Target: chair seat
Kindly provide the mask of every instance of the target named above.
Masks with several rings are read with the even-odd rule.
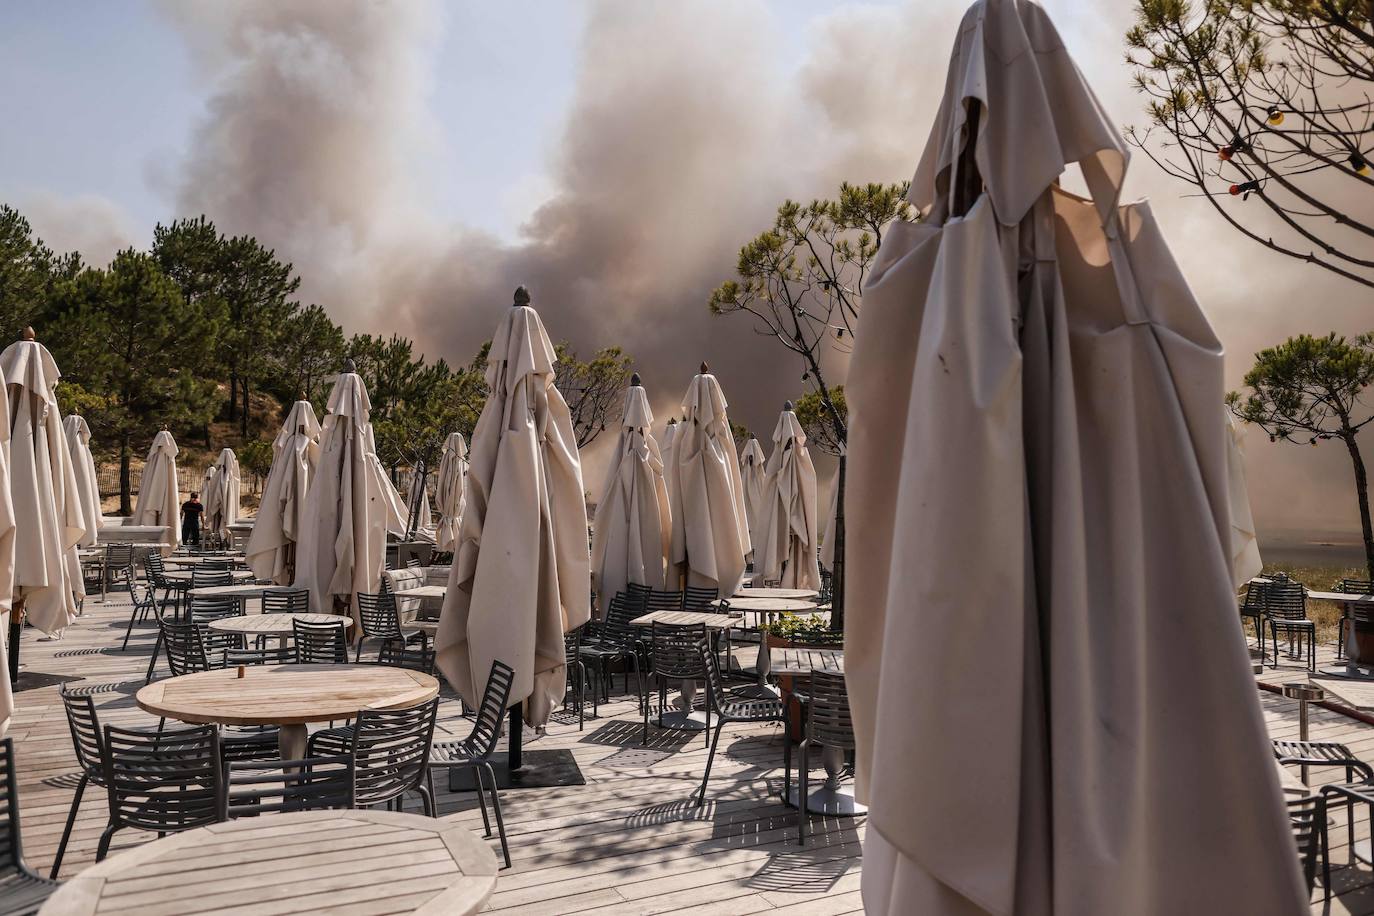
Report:
[[[12,871],[0,877],[0,914],[7,916],[26,916],[37,913],[45,901],[59,886],[59,882],[47,880],[27,871]]]
[[[307,752],[309,756],[332,756],[345,755],[351,752],[355,731],[352,725],[338,727],[319,730],[311,734],[307,740]]]
[[[1342,764],[1353,759],[1357,759],[1347,746],[1336,742],[1310,741],[1273,739],[1272,744],[1276,758],[1282,760],[1307,761],[1314,764],[1319,763]]]
[[[1277,629],[1282,630],[1286,629],[1301,630],[1315,630],[1315,622],[1310,620],[1297,620],[1271,617],[1269,622]]]
[[[454,765],[473,761],[473,754],[469,742],[465,739],[451,741],[436,742],[432,745],[429,761],[430,765],[435,766]]]
[[[273,725],[269,727],[226,727],[221,729],[220,738],[222,756],[227,760],[252,760],[275,759],[279,757],[279,729]]]
[[[732,696],[721,706],[720,713],[725,719],[744,719],[756,721],[773,720],[782,720],[784,716],[784,707],[781,701],[775,698],[761,697],[746,697]]]

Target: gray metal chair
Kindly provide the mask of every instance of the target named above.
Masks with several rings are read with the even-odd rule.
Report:
[[[1296,638],[1299,648],[1297,657],[1301,658],[1305,648],[1310,670],[1316,671],[1316,623],[1306,617],[1306,589],[1299,583],[1291,581],[1276,582],[1267,588],[1265,612],[1274,649],[1273,667],[1277,669],[1279,653],[1279,634],[1288,635],[1290,646]]]
[[[7,916],[29,916],[36,913],[58,886],[57,882],[42,877],[30,869],[24,860],[19,818],[18,785],[13,738],[0,739],[0,914]]]
[[[418,642],[422,650],[427,647],[428,641],[425,632],[419,629],[403,629],[394,596],[384,582],[382,591],[376,594],[361,592],[357,594],[359,621],[361,625],[361,632],[355,643],[355,662],[360,661],[364,644],[370,641],[378,642],[383,646],[399,643],[405,645]]]
[[[1318,863],[1323,863],[1323,876],[1326,899],[1330,898],[1329,854],[1326,849],[1326,800],[1324,795],[1315,794],[1288,800],[1287,810],[1309,896],[1314,887]]]
[[[761,697],[752,692],[748,693],[726,690],[715,654],[702,644],[699,651],[703,666],[707,672],[706,689],[709,705],[716,715],[716,727],[710,743],[710,748],[701,786],[697,793],[697,807],[703,805],[711,768],[723,728],[733,724],[786,723],[786,708],[781,700],[771,696]],[[783,740],[785,773],[790,771],[790,741]]]
[[[63,685],[60,692],[70,730],[75,757],[81,772],[49,877],[53,880],[57,878],[86,786],[91,783],[104,787],[103,763],[104,757],[103,740],[93,699],[88,693],[73,694],[67,685]]]
[[[798,843],[805,845],[809,824],[808,813],[810,752],[818,745],[828,748],[849,751],[856,750],[856,739],[849,707],[846,683],[843,674],[812,670],[807,690],[805,735],[800,745],[798,812]],[[785,787],[788,781],[785,771]]]
[[[350,809],[355,806],[354,775],[351,759],[347,756],[329,756],[283,761],[225,761],[225,790],[221,818],[225,819],[281,812],[329,809]]]
[[[262,613],[309,613],[309,589],[275,589],[263,592],[262,603]]]
[[[704,625],[684,626],[670,626],[655,622],[652,626],[648,648],[651,665],[650,672],[651,683],[658,686],[658,727],[664,728],[663,714],[667,704],[667,688],[670,681],[697,681],[704,680],[707,674],[699,649],[704,648],[710,651],[709,637]],[[651,700],[644,705],[642,743],[648,743]],[[709,736],[711,722],[711,709],[708,701],[706,708],[706,729]],[[651,687],[647,693],[651,699],[653,691]]]
[[[336,621],[325,623],[317,623],[296,619],[292,620],[295,649],[295,659],[297,663],[345,663],[349,662],[345,620],[341,617]]]
[[[310,735],[307,742],[307,757],[349,756],[353,770],[355,807],[364,807],[385,803],[399,810],[403,796],[411,790],[420,794],[426,815],[436,816],[433,791],[426,775],[438,704],[438,697],[410,708],[394,710],[363,710],[352,725],[320,730]]]
[[[1343,578],[1332,589],[1338,593],[1350,594],[1374,594],[1374,586],[1369,579]],[[1347,627],[1354,617],[1351,606],[1347,604],[1341,605],[1342,615],[1338,623],[1337,634],[1338,632],[1337,657],[1342,659],[1345,654],[1345,642]]]
[[[133,828],[164,834],[186,830],[218,822],[223,789],[219,734],[213,725],[161,730],[157,733],[106,726],[103,733],[105,782],[109,799],[109,821],[97,845],[96,862],[105,859],[113,835],[118,829]]]

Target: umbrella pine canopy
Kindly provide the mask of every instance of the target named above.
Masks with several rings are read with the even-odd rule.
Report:
[[[453,432],[446,439],[436,481],[436,501],[439,513],[439,523],[436,530],[436,545],[439,551],[455,551],[466,500],[466,481],[468,470],[467,445],[461,433]]]
[[[385,562],[386,536],[389,510],[376,473],[375,456],[370,454],[370,400],[363,381],[350,364],[336,377],[327,406],[328,412],[322,425],[317,468],[309,482],[301,530],[296,545],[294,586],[309,589],[312,611],[325,614],[352,605],[356,619],[356,592],[377,592]]]
[[[494,334],[486,374],[490,392],[474,430],[469,451],[468,493],[449,585],[436,635],[436,663],[470,706],[477,706],[492,660],[501,660],[515,669],[510,704],[523,702],[524,721],[541,728],[563,696],[566,680],[563,634],[589,620],[590,576],[586,506],[580,460],[568,407],[555,385],[555,352],[537,312],[528,305],[529,295],[521,286]]]
[[[908,195],[922,219],[889,226],[868,282],[846,390],[850,403],[846,672],[859,747],[855,773],[870,805],[863,880],[864,907],[871,914],[1297,913],[1308,906],[1246,650],[1236,626],[1221,348],[1169,252],[1147,204],[1117,204],[1129,152],[1041,8],[1024,0],[981,0],[970,9],[958,32],[942,106]],[[1056,181],[1071,161],[1079,165],[1091,197],[1068,194]]]
[[[760,526],[764,503],[764,485],[767,475],[767,463],[765,454],[756,437],[751,435],[740,457],[740,470],[743,487],[747,522],[751,543],[756,551],[760,533]]]
[[[727,404],[718,380],[703,362],[700,373],[694,377],[681,404],[685,414],[674,437],[667,480],[672,516],[672,532],[669,561],[674,571],[669,587],[677,589],[679,578],[692,587],[716,587],[721,597],[728,597],[739,589],[745,569],[745,558],[751,549],[739,462],[726,408]]]
[[[290,584],[294,575],[296,547],[305,526],[306,499],[320,456],[320,426],[310,402],[300,400],[295,402],[273,443],[273,462],[263,489],[263,494],[246,549],[247,561],[255,576],[280,585]]]
[[[815,469],[806,446],[806,436],[789,402],[780,417],[773,435],[773,452],[768,461],[758,535],[754,542],[756,570],[766,582],[778,582],[785,588],[818,589],[820,585],[818,558],[817,486]]]
[[[166,526],[168,530],[164,537],[168,551],[178,545],[180,534],[178,520],[180,501],[176,460],[178,447],[170,432],[164,429],[157,433],[150,448],[140,480],[139,494],[133,516],[133,525]]]
[[[671,535],[671,519],[662,458],[651,431],[653,419],[647,396],[636,374],[626,392],[622,423],[606,479],[598,501],[592,545],[592,571],[599,612],[603,617],[613,597],[632,583],[663,590],[665,582],[665,563]]]
[[[76,598],[85,595],[81,580],[71,578],[69,558],[87,531],[54,389],[61,374],[48,350],[31,337],[10,345],[0,356],[0,369],[6,381],[9,428],[9,489],[15,518],[13,599],[23,603],[24,614],[32,625],[48,635],[58,635],[76,619]]]

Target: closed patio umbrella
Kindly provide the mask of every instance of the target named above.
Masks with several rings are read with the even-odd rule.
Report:
[[[26,338],[12,344],[0,354],[0,370],[5,378],[9,417],[9,466],[10,490],[15,520],[15,549],[13,593],[15,613],[21,608],[30,623],[45,634],[57,636],[76,619],[76,598],[85,596],[80,577],[72,579],[67,557],[86,534],[86,526],[54,389],[60,374],[51,354],[26,331]]]
[[[700,373],[693,378],[682,404],[685,414],[673,441],[673,460],[667,475],[672,517],[670,564],[675,569],[668,587],[675,588],[679,578],[692,587],[715,587],[721,597],[728,597],[739,589],[745,569],[745,558],[751,549],[739,462],[726,408],[727,404],[719,382],[703,362]]]
[[[320,426],[310,401],[299,400],[294,403],[273,444],[274,456],[246,549],[246,561],[256,577],[281,585],[291,584],[294,574],[296,545],[305,526],[306,499],[320,456]]]
[[[837,523],[840,487],[839,482],[840,475],[838,468],[830,485],[830,491],[826,521],[822,532],[821,541],[820,564],[829,571],[834,572],[835,549],[837,536]],[[844,446],[840,445],[843,454]]]
[[[663,590],[665,581],[665,563],[671,535],[671,519],[662,459],[651,429],[653,418],[646,392],[635,373],[626,394],[621,428],[597,506],[592,545],[592,572],[600,616],[604,616],[613,597],[632,583]]]
[[[412,472],[407,503],[408,528],[412,528],[412,533],[431,539],[434,537],[435,529],[432,510],[425,481],[427,470],[421,466]],[[413,517],[413,527],[410,521]]]
[[[96,545],[102,517],[97,474],[90,446],[91,432],[87,423],[80,415],[70,414],[63,419],[63,430],[76,481],[76,490],[86,527],[84,536],[78,544],[79,547],[88,547]]]
[[[380,497],[384,512],[385,531],[399,538],[407,535],[408,514],[405,502],[377,455],[374,430],[369,422],[364,429],[369,472],[373,479],[375,488]]]
[[[485,378],[491,390],[472,435],[469,454],[468,503],[463,516],[457,550],[435,640],[437,665],[470,706],[476,707],[493,659],[514,667],[511,706],[523,702],[523,721],[538,728],[544,725],[565,691],[564,633],[589,620],[590,578],[586,507],[580,460],[568,407],[555,385],[555,350],[523,286],[494,334]],[[516,732],[512,728],[512,767],[518,765]]]
[[[356,373],[352,360],[347,360],[331,391],[321,432],[318,463],[306,495],[303,521],[296,547],[294,586],[309,589],[311,608],[315,613],[343,612],[351,606],[356,620],[355,592],[377,592],[384,567],[388,509],[368,447],[370,438],[370,401],[362,378]]]
[[[758,539],[754,541],[756,570],[766,582],[778,581],[785,588],[818,589],[820,585],[818,561],[817,483],[815,470],[806,444],[807,438],[789,401],[781,414],[773,435],[773,452],[768,461],[758,533]]]
[[[4,737],[15,707],[11,679],[18,671],[18,639],[21,632],[13,609],[15,569],[15,537],[16,531],[14,507],[11,494],[9,463],[10,426],[9,399],[4,397],[0,399],[0,648],[3,673],[0,677],[0,738]],[[2,365],[0,367],[0,390],[8,391]]]
[[[1263,565],[1259,550],[1247,487],[1243,448],[1243,430],[1236,424],[1233,416],[1227,413],[1228,438],[1227,442],[1228,478],[1231,533],[1230,547],[1233,585],[1239,588],[1261,572]]]
[[[132,524],[167,527],[164,552],[169,552],[177,546],[180,536],[179,517],[180,497],[176,461],[178,447],[169,431],[163,428],[155,437],[147,457],[140,480],[140,487]]]
[[[980,0],[966,14],[956,39],[944,100],[908,195],[923,219],[889,226],[869,280],[846,388],[849,401],[847,679],[858,742],[858,790],[869,802],[862,895],[869,914],[1299,914],[1309,905],[1236,612],[1232,582],[1222,351],[1144,204],[1117,204],[1129,152],[1041,8],[1025,0]],[[1055,181],[1069,163],[1078,163],[1091,198],[1068,194]]]
[[[232,449],[225,447],[220,453],[213,467],[213,475],[208,483],[210,490],[205,499],[207,522],[210,529],[218,534],[223,543],[228,543],[230,536],[229,527],[238,520],[241,490],[241,473],[236,455]]]
[[[757,438],[751,435],[740,457],[740,470],[744,493],[747,525],[751,541],[756,551],[760,532],[759,527],[764,504],[764,485],[767,475],[765,454]]]
[[[436,482],[436,500],[439,513],[439,521],[436,533],[436,545],[439,551],[455,551],[466,500],[466,482],[468,467],[466,442],[461,433],[454,432],[447,436],[441,459]]]
[[[660,452],[664,462],[666,482],[668,470],[673,465],[672,450],[678,427],[676,418],[670,417],[659,444]]]

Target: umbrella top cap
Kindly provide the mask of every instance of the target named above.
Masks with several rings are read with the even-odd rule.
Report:
[[[344,359],[342,370],[343,373],[356,373],[357,369],[356,362],[350,357]]]
[[[530,294],[525,286],[521,285],[515,290],[513,298],[513,307],[529,306],[531,301]]]
[[[26,326],[21,333],[20,339],[24,341],[36,341],[36,335],[32,326]]]
[[[630,379],[630,385],[633,387],[642,387],[642,383],[640,375],[637,373],[633,373]]]
[[[792,412],[795,410],[793,402],[790,399],[785,401],[783,408],[784,411],[788,412]]]
[[[704,375],[710,373],[710,369],[708,364],[703,360],[700,365],[699,370],[700,374]]]

